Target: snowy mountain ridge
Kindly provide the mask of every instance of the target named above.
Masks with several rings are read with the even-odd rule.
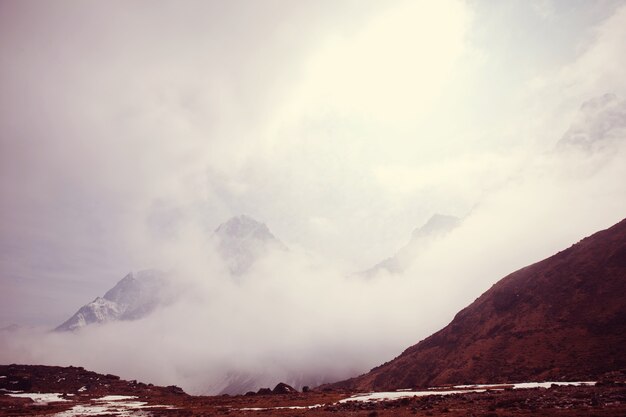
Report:
[[[135,273],[131,272],[124,277],[112,288],[102,296],[83,306],[71,317],[54,330],[61,331],[73,331],[89,325],[119,320],[135,320],[146,316],[156,309],[171,301],[167,296],[168,276],[164,272],[156,270],[142,270]],[[245,274],[256,261],[273,249],[287,250],[287,247],[274,236],[266,225],[246,215],[238,215],[223,223],[215,230],[212,237],[216,240],[218,252],[234,277]]]
[[[102,297],[98,297],[93,301],[83,306],[71,317],[65,322],[56,328],[57,331],[72,331],[93,323],[104,323],[117,320],[131,320],[143,317],[155,309],[162,300],[160,294],[165,281],[165,274],[155,270],[143,270],[136,273],[130,272]]]

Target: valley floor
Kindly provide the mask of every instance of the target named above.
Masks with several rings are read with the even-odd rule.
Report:
[[[626,415],[626,387],[617,385],[604,386],[553,386],[549,388],[509,389],[488,390],[480,392],[463,392],[447,395],[439,395],[435,392],[427,396],[403,397],[391,400],[352,400],[350,393],[328,392],[315,392],[280,395],[230,396],[147,395],[107,396],[76,395],[68,396],[49,394],[32,395],[34,401],[27,395],[11,396],[4,392],[0,396],[0,416],[39,416],[74,417],[87,415],[128,416],[253,416],[355,416],[372,417],[395,416],[562,416],[601,416],[622,417]]]
[[[63,417],[96,416],[190,417],[199,416],[308,416],[312,417],[341,416],[381,417],[388,416],[473,416],[477,417],[558,416],[566,417],[589,416],[626,417],[626,385],[623,372],[614,373],[618,379],[603,379],[602,383],[588,383],[584,385],[572,385],[566,382],[554,383],[478,386],[461,386],[423,391],[399,391],[384,393],[358,393],[342,391],[316,391],[281,394],[229,396],[189,396],[176,386],[160,387],[133,381],[125,381],[116,376],[99,374],[75,367],[60,367],[17,365],[0,365],[0,416],[46,416]]]

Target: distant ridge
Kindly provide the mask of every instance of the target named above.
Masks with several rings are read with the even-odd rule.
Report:
[[[420,253],[436,240],[446,235],[456,228],[461,224],[461,218],[449,215],[435,214],[423,225],[413,230],[410,241],[406,245],[399,249],[397,253],[391,257],[387,258],[368,269],[357,274],[367,278],[371,278],[382,272],[394,274],[403,272],[415,259]]]
[[[513,382],[535,380],[586,380],[598,378],[604,373],[626,368],[626,250],[626,219],[614,226],[584,239],[571,247],[547,259],[514,272],[501,280],[468,307],[460,311],[448,326],[417,344],[406,349],[401,355],[361,376],[330,385],[330,387],[363,390],[390,390],[451,384]]]

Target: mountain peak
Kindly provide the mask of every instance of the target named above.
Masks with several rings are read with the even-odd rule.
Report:
[[[275,248],[285,250],[287,247],[274,236],[266,225],[246,215],[241,215],[233,217],[224,223],[223,223],[215,230],[215,234],[218,238],[218,249],[222,257],[226,261],[231,272],[237,276],[247,271],[254,262],[271,248]]]
[[[275,238],[266,225],[249,216],[242,214],[231,218],[227,221],[221,224],[215,231],[218,236],[232,238],[241,239],[252,238],[260,240],[270,240]]]

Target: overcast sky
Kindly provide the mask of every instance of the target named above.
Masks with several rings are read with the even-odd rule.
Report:
[[[365,269],[391,255],[408,241],[412,230],[437,212],[467,218],[466,227],[419,268],[422,277],[461,254],[483,279],[470,286],[465,296],[449,302],[443,321],[507,272],[538,260],[622,219],[626,213],[624,134],[626,127],[626,4],[621,1],[306,1],[163,1],[53,2],[0,0],[0,325],[57,325],[85,303],[102,294],[129,271],[155,266],[173,246],[184,253],[190,230],[208,234],[229,217],[244,213],[264,222],[287,245],[322,260],[339,275]],[[601,145],[563,151],[556,143],[579,134]],[[451,278],[460,272],[447,266],[436,272]]]

